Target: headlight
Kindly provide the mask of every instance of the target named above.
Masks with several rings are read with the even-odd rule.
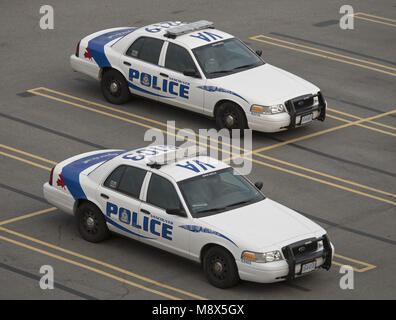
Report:
[[[250,109],[251,112],[269,115],[271,114],[275,114],[285,112],[286,110],[285,106],[282,104],[278,104],[276,105],[270,106],[252,105]]]
[[[241,256],[241,259],[247,261],[261,263],[265,263],[283,260],[281,253],[277,250],[274,251],[273,251],[262,253],[252,252],[248,251],[244,251]]]
[[[313,98],[313,106],[315,106],[319,104],[319,100],[318,96],[317,96]]]

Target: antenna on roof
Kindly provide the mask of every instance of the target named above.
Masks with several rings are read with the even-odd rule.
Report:
[[[179,26],[168,29],[164,36],[170,38],[175,39],[177,36],[199,30],[210,28],[214,28],[213,24],[214,23],[209,21],[203,20],[199,20],[201,21],[198,21]]]
[[[172,162],[176,162],[184,158],[194,157],[201,155],[206,155],[206,149],[195,145],[196,146],[192,146],[184,148],[180,148],[164,153],[154,156],[150,157],[148,160],[147,166],[156,169],[160,169],[164,165],[168,164]]]

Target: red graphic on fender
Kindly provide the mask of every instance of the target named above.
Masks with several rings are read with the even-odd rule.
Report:
[[[88,47],[87,47],[85,52],[84,53],[84,57],[90,60],[93,59],[92,55]]]
[[[61,174],[60,172],[59,177],[57,180],[57,186],[61,186],[59,187],[65,188],[66,185],[63,179],[62,172]]]

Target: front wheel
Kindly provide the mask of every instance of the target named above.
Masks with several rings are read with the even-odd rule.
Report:
[[[248,128],[246,116],[243,110],[237,105],[231,102],[225,102],[218,107],[216,111],[215,118],[218,129],[222,129],[225,128],[229,130],[236,129],[241,130],[241,134],[243,134],[243,130]]]
[[[233,256],[229,252],[224,249],[220,247],[216,246],[209,249],[205,255],[203,259],[203,264],[204,272],[209,282],[216,287],[223,289],[232,287],[236,285],[239,281],[239,276],[237,267]]]
[[[105,72],[104,73],[101,80],[101,86],[102,92],[106,100],[113,104],[122,104],[128,101],[130,97],[130,93],[129,89],[128,84],[124,76],[116,70],[112,69]]]

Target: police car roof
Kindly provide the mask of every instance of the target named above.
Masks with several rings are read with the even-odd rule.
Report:
[[[172,42],[179,43],[183,44],[192,49],[211,43],[213,43],[228,39],[233,37],[233,36],[225,32],[212,28],[205,28],[197,30],[193,30],[176,36],[176,38],[171,38],[166,36],[169,29],[172,29],[172,27],[160,27],[170,23],[176,26],[185,26],[190,23],[185,22],[172,21],[168,22],[160,22],[145,26],[140,28],[134,32],[135,36],[138,32],[140,36],[149,36]]]
[[[165,148],[168,146],[158,146],[154,147],[149,147],[137,149],[121,154],[115,158],[123,164],[139,167],[145,170],[150,170],[153,172],[160,172],[172,177],[176,182],[198,176],[202,174],[208,173],[230,167],[230,166],[214,158],[208,156],[198,155],[186,156],[180,159],[171,160],[157,167],[148,166],[154,162],[150,161],[157,158],[159,154],[150,154],[153,148]],[[169,150],[161,154],[173,152]],[[172,151],[181,149],[176,147],[177,148]]]

